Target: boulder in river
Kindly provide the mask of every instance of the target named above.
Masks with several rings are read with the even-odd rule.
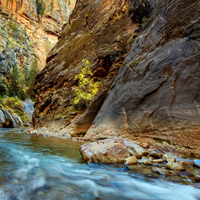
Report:
[[[105,140],[100,140],[96,142],[91,143],[87,143],[81,146],[79,150],[81,154],[86,162],[97,163],[123,163],[128,157],[133,156],[137,156],[135,157],[140,158],[144,155],[148,155],[148,150],[144,148],[132,141],[125,139],[107,139]]]
[[[79,150],[84,159],[87,163],[123,163],[125,159],[131,156],[125,145],[123,140],[121,139],[107,139],[105,140],[100,140],[96,142],[88,143],[84,144],[80,146]]]

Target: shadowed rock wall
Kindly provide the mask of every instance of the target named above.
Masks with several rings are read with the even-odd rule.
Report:
[[[144,29],[135,40],[132,47],[121,68],[116,78],[100,111],[94,121],[92,126],[85,136],[98,138],[113,136],[123,136],[135,139],[141,139],[148,138],[157,141],[166,141],[171,144],[183,146],[197,152],[200,148],[199,142],[200,138],[200,61],[200,1],[196,0],[158,0],[155,4],[154,10]]]

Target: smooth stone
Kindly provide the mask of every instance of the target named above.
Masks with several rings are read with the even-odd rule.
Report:
[[[171,169],[172,166],[174,162],[173,161],[169,161],[168,163],[167,161],[166,168],[167,169]]]
[[[94,142],[86,143],[80,146],[79,150],[84,159],[87,163],[124,163],[125,159],[131,156],[127,148],[124,143],[123,139],[106,139],[104,140],[100,140],[96,142]]]
[[[196,159],[194,160],[193,161],[193,166],[200,168],[200,160]]]
[[[176,161],[175,157],[169,154],[164,154],[162,158],[164,161],[171,162],[169,161],[174,162]]]
[[[154,163],[162,163],[164,161],[161,159],[155,159],[151,161]]]
[[[185,166],[189,166],[193,165],[193,163],[189,161],[179,161]]]
[[[153,169],[152,167],[153,172],[166,176],[170,176],[174,175],[174,172],[173,171],[162,168],[153,167]]]
[[[183,177],[193,177],[194,175],[192,173],[188,172],[180,172],[179,175]]]
[[[138,163],[141,164],[148,165],[152,165],[153,164],[152,161],[152,157],[146,158],[148,157],[142,157],[141,161],[140,159]]]
[[[186,170],[181,162],[173,162],[173,163],[171,167],[172,171],[173,170],[185,171]]]
[[[137,157],[136,156],[132,156],[130,157],[126,159],[125,158],[125,163],[126,165],[130,165],[137,164]]]

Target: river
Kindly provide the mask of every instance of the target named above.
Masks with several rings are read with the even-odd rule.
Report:
[[[41,136],[26,135],[21,129],[0,129],[0,163],[1,167],[0,174],[0,200],[65,200],[69,199],[75,200],[79,199],[82,200],[104,199],[113,200],[127,200],[131,199],[138,200],[195,200],[200,199],[200,194],[199,185],[185,185],[179,182],[175,183],[161,178],[148,177],[127,169],[124,165],[111,165],[89,164],[85,164],[78,150],[82,142],[71,141],[55,138],[45,138]]]

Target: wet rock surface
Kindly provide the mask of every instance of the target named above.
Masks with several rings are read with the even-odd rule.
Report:
[[[150,152],[145,156],[139,157],[135,154],[129,151],[130,146],[134,146],[135,142],[134,141],[130,141],[126,139],[104,139],[106,140],[101,140],[94,142],[87,143],[81,146],[79,150],[82,156],[87,163],[103,163],[107,164],[112,163],[124,163],[127,168],[136,173],[142,174],[148,177],[161,178],[161,177],[166,178],[171,181],[179,182],[183,182],[186,184],[193,184],[200,181],[199,175],[200,173],[200,169],[192,166],[192,162],[188,159],[184,159],[174,156],[170,154],[164,154],[162,159],[156,159],[150,156],[152,149],[144,149]],[[156,148],[154,151],[158,151]]]
[[[162,168],[159,168],[156,167],[152,168],[153,172],[166,176],[170,176],[174,175],[174,172],[173,171]]]

